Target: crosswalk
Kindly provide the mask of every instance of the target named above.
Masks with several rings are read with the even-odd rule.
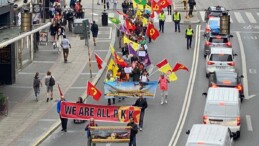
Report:
[[[230,16],[230,22],[233,23],[238,23],[242,24],[249,23],[254,24],[259,23],[259,12],[256,13],[256,12],[237,11],[231,11],[229,12]],[[202,21],[200,22],[205,22],[205,11],[198,11],[198,13],[199,17],[198,18]],[[166,13],[166,22],[172,22],[172,15],[167,15]],[[153,18],[153,22],[157,23],[158,21],[159,23],[158,16],[155,12],[155,17]],[[124,20],[122,15],[120,15],[117,17],[122,23]],[[115,15],[115,13],[108,13],[108,17],[114,17]],[[108,23],[113,23],[109,21],[108,21]]]
[[[230,16],[230,19],[231,23],[238,23],[242,24],[249,23],[254,24],[259,23],[259,13],[252,12],[240,11],[231,11],[229,12]],[[205,11],[199,11],[198,13],[200,17],[201,21],[201,22],[205,22]]]

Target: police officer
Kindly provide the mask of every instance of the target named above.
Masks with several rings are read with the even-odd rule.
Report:
[[[177,32],[177,28],[178,28],[178,32],[180,32],[180,27],[181,15],[180,14],[176,9],[175,12],[173,15],[173,20],[175,24],[175,32]]]
[[[166,19],[166,15],[165,15],[163,10],[162,10],[158,17],[159,21],[159,32],[162,32],[160,31],[164,32],[164,23]]]
[[[186,33],[185,36],[187,39],[187,51],[190,47],[191,48],[193,34],[194,32],[192,28],[191,29],[191,25],[188,25],[190,26],[186,29]]]

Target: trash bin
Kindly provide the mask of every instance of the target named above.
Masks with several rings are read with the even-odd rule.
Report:
[[[108,26],[108,16],[107,12],[103,12],[102,15],[102,26]]]

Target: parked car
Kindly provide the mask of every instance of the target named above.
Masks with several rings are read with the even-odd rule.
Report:
[[[212,47],[209,55],[207,55],[206,60],[206,77],[209,77],[209,73],[210,74],[216,71],[230,71],[235,72],[235,60],[234,56],[237,56],[237,54],[234,54],[232,48],[216,47]]]
[[[223,34],[219,34],[209,33],[208,36],[205,37],[204,50],[204,57],[205,57],[210,53],[211,47],[227,47],[231,48],[232,47],[232,43],[230,42],[230,38],[234,37],[232,36],[234,35]]]
[[[185,146],[207,146],[205,145],[214,146],[232,146],[233,139],[232,135],[233,136],[229,128],[225,126],[219,125],[209,125],[199,124],[195,124],[191,127],[193,128],[185,133],[189,135]],[[216,133],[218,134],[215,134]]]
[[[231,131],[233,135],[234,139],[236,139],[240,137],[241,118],[240,115],[240,106],[239,91],[235,88],[231,88],[220,87],[216,88],[209,88],[207,93],[203,93],[206,97],[206,102],[204,110],[203,119],[203,124],[211,124],[227,126]]]
[[[243,101],[244,97],[244,93],[243,89],[242,78],[245,76],[241,75],[239,77],[238,73],[234,72],[226,71],[215,71],[214,73],[210,74],[209,79],[209,87],[227,87],[234,88],[238,89],[241,102]]]

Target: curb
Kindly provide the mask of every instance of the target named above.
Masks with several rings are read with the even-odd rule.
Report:
[[[184,20],[179,23],[181,24],[196,24],[200,23],[200,20],[191,20],[193,21],[188,20]]]
[[[48,131],[42,134],[37,140],[37,141],[32,144],[32,146],[38,146],[52,134],[61,124],[60,119],[58,119],[55,123],[51,125],[51,126],[48,130]],[[106,64],[109,60],[111,56],[111,52],[109,48],[107,49],[109,49],[108,53],[105,58],[104,61],[105,63],[102,64],[102,69],[98,71],[97,75],[94,78],[92,82],[93,85],[96,85],[103,73],[107,66]],[[115,43],[116,33],[116,29],[115,26],[113,32],[112,30],[112,35],[111,44],[114,45]],[[87,96],[84,92],[82,96],[81,96],[85,101],[86,103],[87,99]]]

